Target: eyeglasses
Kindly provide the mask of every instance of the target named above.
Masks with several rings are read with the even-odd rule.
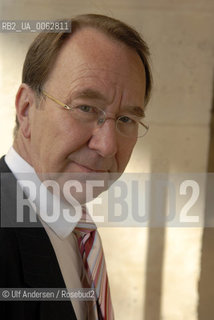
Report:
[[[119,116],[115,119],[114,117],[108,117],[105,111],[100,108],[83,104],[75,106],[69,106],[60,101],[49,94],[45,91],[41,92],[52,101],[53,101],[67,110],[70,110],[73,118],[87,125],[89,129],[95,129],[100,127],[104,124],[107,119],[115,120],[116,130],[122,135],[128,137],[134,137],[139,138],[144,136],[148,131],[149,127],[145,124],[139,120],[139,116],[137,116],[127,113]]]

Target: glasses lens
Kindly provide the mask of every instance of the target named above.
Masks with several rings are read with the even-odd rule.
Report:
[[[145,136],[148,130],[148,128],[145,124],[145,126],[141,123],[130,117],[130,116],[125,115],[118,118],[116,124],[117,130],[123,135],[129,137],[136,137],[136,138]]]
[[[117,129],[122,135],[127,136],[137,136],[138,128],[138,123],[134,120],[132,119],[128,116],[124,115],[124,116],[119,117],[116,122],[116,125]]]
[[[147,133],[149,129],[149,126],[148,125],[144,123],[143,125],[143,123],[139,123],[138,130],[138,138],[140,138],[144,137]]]

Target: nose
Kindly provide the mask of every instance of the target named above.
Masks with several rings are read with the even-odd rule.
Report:
[[[106,120],[101,127],[96,128],[93,133],[88,145],[90,149],[91,149],[95,150],[98,154],[105,158],[109,158],[114,156],[116,154],[118,147],[118,135],[116,130],[115,121],[114,119],[110,118],[108,119],[106,119]]]

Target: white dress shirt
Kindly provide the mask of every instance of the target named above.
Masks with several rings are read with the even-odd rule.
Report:
[[[41,197],[39,200],[37,196],[34,200],[29,192],[28,197],[30,202],[36,204],[37,213],[43,226],[46,231],[55,252],[63,278],[66,285],[67,289],[77,289],[82,288],[81,280],[83,277],[85,271],[83,265],[82,259],[80,255],[76,238],[73,232],[72,232],[76,226],[77,222],[68,222],[63,219],[61,215],[57,221],[53,223],[47,223],[42,220],[41,213],[46,203]],[[23,173],[27,174],[38,187],[42,184],[35,172],[34,168],[31,166],[11,147],[6,156],[5,160],[8,166],[18,180]],[[88,309],[90,305],[87,302],[76,299],[71,300],[77,319],[78,320],[84,320],[89,319],[88,316],[89,312]],[[48,201],[47,206],[47,210],[53,210]],[[49,198],[52,194],[48,191]],[[23,186],[21,182],[19,182],[22,188]]]

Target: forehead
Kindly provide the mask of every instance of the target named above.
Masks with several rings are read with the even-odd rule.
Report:
[[[87,86],[92,83],[97,86],[98,90],[100,86],[105,90],[109,90],[109,86],[116,87],[121,87],[121,90],[128,90],[136,93],[138,87],[142,95],[145,93],[145,72],[143,64],[140,58],[136,52],[128,47],[124,44],[110,38],[101,32],[91,28],[86,28],[76,32],[63,46],[56,60],[47,82],[51,85],[61,89],[65,92],[75,89],[80,85]]]

